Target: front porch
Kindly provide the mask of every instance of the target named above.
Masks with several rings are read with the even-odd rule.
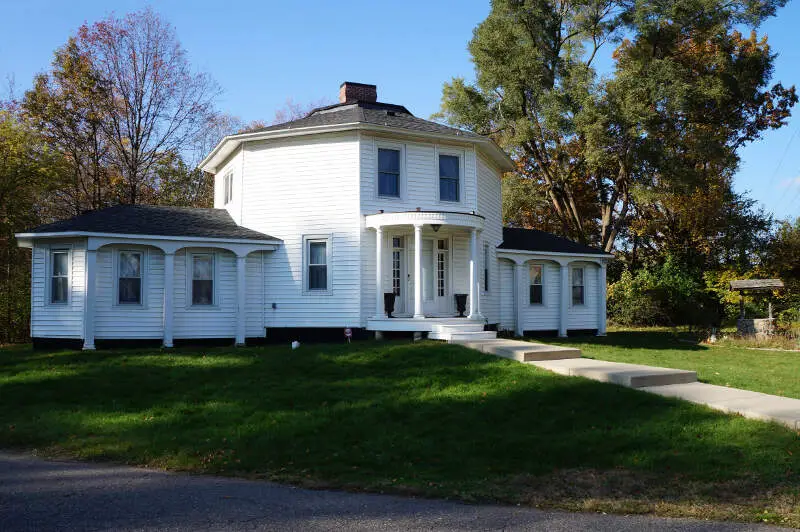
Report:
[[[402,317],[391,318],[381,317],[368,319],[366,328],[371,331],[382,332],[403,332],[428,333],[428,339],[444,340],[448,341],[461,340],[489,339],[497,337],[495,331],[484,331],[485,324],[483,320],[453,317],[428,317],[424,318]]]

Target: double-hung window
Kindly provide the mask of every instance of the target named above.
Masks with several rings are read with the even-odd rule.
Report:
[[[529,287],[529,303],[532,305],[539,305],[543,304],[543,266],[540,264],[531,264],[529,268],[529,274],[530,278]]]
[[[460,157],[456,155],[444,154],[439,154],[439,201],[460,202]]]
[[[223,181],[224,193],[224,204],[227,204],[231,202],[233,198],[233,172],[229,172],[224,175]]]
[[[584,268],[580,267],[572,268],[572,305],[583,305],[585,298],[584,273]]]
[[[378,148],[378,196],[400,197],[400,169],[401,153],[399,149]]]
[[[51,291],[50,298],[50,302],[54,304],[65,304],[68,302],[69,280],[69,250],[51,250],[51,272],[50,287]]]
[[[489,274],[490,254],[489,243],[484,243],[484,254],[483,287],[484,291],[489,292]]]
[[[135,251],[120,251],[118,257],[118,304],[131,304],[138,305],[142,303],[142,253]]]
[[[324,291],[328,289],[328,265],[327,248],[328,244],[327,240],[308,239],[307,242],[307,289],[310,291]]]
[[[211,253],[198,253],[191,255],[191,267],[192,279],[191,289],[192,295],[191,300],[193,306],[208,306],[214,304],[214,255]]]

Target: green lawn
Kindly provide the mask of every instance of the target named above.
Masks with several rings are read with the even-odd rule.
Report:
[[[668,329],[651,328],[635,330],[611,329],[605,337],[585,336],[544,342],[579,347],[585,357],[616,362],[634,363],[697,371],[699,380],[708,383],[739,388],[800,399],[800,352],[756,350],[726,345],[698,345],[688,333],[676,334]]]
[[[40,454],[107,460],[182,470],[269,479],[315,487],[328,487],[581,509],[769,521],[800,526],[800,442],[796,433],[779,426],[721,414],[700,406],[583,379],[558,376],[527,365],[487,356],[456,346],[433,343],[366,342],[347,345],[304,345],[294,352],[284,347],[135,350],[41,352],[24,347],[0,347],[0,447],[34,449]]]

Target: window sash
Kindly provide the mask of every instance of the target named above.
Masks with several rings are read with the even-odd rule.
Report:
[[[449,201],[456,202],[460,201],[460,159],[457,155],[439,154],[439,171],[440,201]]]
[[[573,305],[583,305],[585,301],[584,271],[583,268],[574,268],[572,271],[572,290],[571,292]]]
[[[531,265],[529,269],[530,282],[529,283],[529,303],[533,305],[538,304],[543,304],[543,265]]]
[[[382,196],[390,196],[399,197],[400,167],[400,150],[385,148],[378,148],[378,194]]]
[[[328,289],[327,263],[327,255],[328,245],[327,241],[308,241],[308,290],[313,290],[315,291]]]
[[[233,186],[233,173],[227,173],[224,178],[224,204],[231,203],[233,194],[232,192]]]
[[[483,290],[487,292],[489,291],[489,264],[490,258],[489,245],[484,243],[484,275]]]
[[[214,304],[214,259],[213,255],[207,254],[192,255],[192,305],[197,306],[206,306]]]
[[[65,250],[51,251],[51,285],[50,302],[54,304],[65,304],[68,302],[69,288],[69,252]]]

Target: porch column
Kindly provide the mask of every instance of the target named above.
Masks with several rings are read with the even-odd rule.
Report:
[[[173,326],[174,306],[173,302],[174,290],[174,252],[165,252],[164,259],[164,272],[163,325],[163,347],[168,348],[173,347]]]
[[[470,233],[470,251],[469,274],[469,319],[479,319],[478,304],[477,299],[480,295],[476,286],[477,280],[477,229],[473,228]]]
[[[425,317],[423,312],[422,289],[422,266],[421,262],[422,244],[422,224],[414,224],[414,243],[415,247],[414,254],[414,314],[414,318],[422,319]]]
[[[376,227],[376,301],[375,318],[381,318],[384,314],[382,276],[383,272],[382,259],[382,250],[383,234],[382,227]]]
[[[96,288],[96,279],[97,263],[96,250],[86,250],[85,280],[84,313],[83,319],[84,321],[83,350],[95,350],[95,328],[94,324]]]
[[[236,346],[245,346],[246,322],[246,255],[237,255],[236,259],[237,265],[237,322],[235,342]]]
[[[524,335],[523,323],[524,305],[526,293],[525,289],[524,274],[525,271],[523,263],[514,262],[514,280],[515,296],[514,300],[516,304],[515,321],[515,335],[520,337]]]
[[[607,265],[604,260],[600,265],[598,272],[598,281],[599,285],[598,296],[598,323],[597,336],[606,336],[607,292],[606,280],[607,274]]]
[[[569,264],[566,260],[560,263],[561,279],[561,296],[560,309],[559,332],[559,337],[567,337],[568,313],[571,293],[569,279]]]

